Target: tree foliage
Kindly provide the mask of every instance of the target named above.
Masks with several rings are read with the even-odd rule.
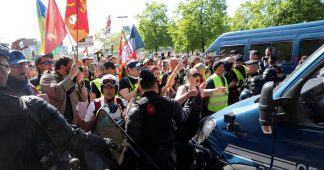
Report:
[[[231,30],[236,31],[240,29],[251,29],[282,25],[299,23],[320,20],[324,19],[324,0],[259,0],[257,1],[248,1],[242,4],[237,10],[231,20]]]
[[[106,34],[105,33],[105,28],[101,29],[96,33],[96,40],[100,42],[100,45],[102,49],[109,49],[110,52],[111,48],[111,45],[113,45],[113,49],[116,53],[119,46],[120,40],[120,34],[122,33]]]
[[[145,3],[146,7],[142,14],[138,15],[138,17],[140,20],[138,29],[144,43],[144,48],[147,50],[153,50],[157,51],[161,47],[168,47],[172,46],[172,44],[170,36],[168,32],[169,18],[168,20],[167,11],[167,7],[165,4],[161,3],[154,2],[152,3]]]
[[[200,49],[201,51],[205,51],[206,47],[213,42],[216,38],[227,30],[226,17],[227,19],[225,0],[190,0],[184,3],[184,2],[179,4],[176,11],[176,15],[173,23],[169,28],[174,46],[177,51],[190,51],[192,52],[196,49]]]

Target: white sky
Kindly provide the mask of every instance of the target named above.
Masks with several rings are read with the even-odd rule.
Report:
[[[128,18],[123,20],[123,25],[131,26],[133,24],[138,25],[138,21],[133,17],[135,16],[143,11],[145,7],[145,2],[154,2],[152,1],[162,2],[168,5],[168,10],[170,14],[179,2],[185,0],[87,0],[89,29],[90,29],[90,35],[94,34],[100,29],[105,27],[108,16],[110,14],[112,19],[111,28],[112,33],[119,32],[122,27],[122,21],[116,17],[119,16],[128,16]],[[5,42],[9,42],[22,37],[40,39],[36,9],[36,0],[0,0],[0,14],[1,18],[0,35],[0,41]],[[244,0],[227,0],[229,16],[232,16],[234,12]],[[66,0],[55,0],[60,10],[62,17],[64,17],[65,11]],[[42,0],[42,1],[47,8],[48,0]],[[69,43],[67,36],[63,44]]]

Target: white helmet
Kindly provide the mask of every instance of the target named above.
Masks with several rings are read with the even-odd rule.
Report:
[[[104,86],[108,85],[109,84],[116,87],[116,93],[118,92],[119,82],[118,78],[115,76],[111,74],[106,74],[108,75],[105,75],[101,78],[100,83],[101,87]],[[102,92],[102,89],[101,90]]]

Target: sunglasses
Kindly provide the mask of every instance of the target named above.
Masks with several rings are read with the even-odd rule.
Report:
[[[108,79],[104,79],[106,80],[103,80],[103,85],[105,86],[109,85],[114,86],[118,83],[114,80]]]
[[[53,64],[53,61],[46,61],[44,62],[39,63],[41,64],[49,65]]]
[[[200,73],[195,73],[190,76],[194,77],[199,77],[200,75]]]

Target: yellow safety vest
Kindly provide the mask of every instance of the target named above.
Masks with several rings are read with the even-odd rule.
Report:
[[[128,81],[131,87],[130,86],[129,92],[132,92],[133,90],[138,88],[138,84],[137,82],[134,86],[128,78]],[[136,97],[137,100],[141,98],[141,94],[139,92],[138,94],[137,92]]]
[[[101,91],[100,78],[98,78],[92,81],[91,82],[95,84],[95,85],[99,91],[100,93],[100,97],[104,96],[103,95]]]
[[[243,83],[245,79],[241,72],[237,69],[235,68],[233,68],[234,73],[235,73],[238,80],[236,85],[239,86],[239,82],[242,81]],[[245,66],[243,66],[245,70],[245,73],[247,73],[247,72],[246,69],[247,70]],[[247,77],[247,75],[244,76]]]
[[[226,78],[222,76],[223,77],[225,82],[226,92],[224,93],[222,93],[215,91],[213,93],[209,98],[208,106],[207,106],[209,111],[216,112],[228,106],[228,84]],[[223,85],[221,78],[215,74],[214,73],[211,77],[212,81],[213,80],[215,87],[215,88],[220,87],[224,86]]]

